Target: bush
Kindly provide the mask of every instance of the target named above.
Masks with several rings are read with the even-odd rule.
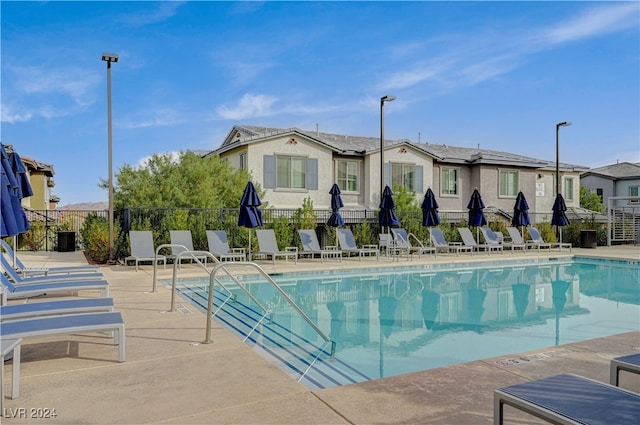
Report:
[[[84,241],[85,253],[90,260],[100,264],[108,263],[109,257],[109,224],[107,219],[103,217],[99,217],[93,213],[88,216],[80,230],[80,233]],[[116,229],[114,229],[114,234],[116,233]]]

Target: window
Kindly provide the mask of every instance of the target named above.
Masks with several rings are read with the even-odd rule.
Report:
[[[337,163],[337,183],[339,188],[343,191],[355,192],[359,191],[359,162],[355,161],[349,161],[339,160]]]
[[[629,189],[629,196],[633,196],[636,197],[640,196],[640,189],[639,191],[640,186],[630,186]],[[631,200],[628,202],[633,203],[637,203],[640,201],[636,200]]]
[[[276,156],[276,187],[279,188],[306,189],[306,158],[300,157],[280,156]]]
[[[603,189],[601,188],[597,188],[596,190],[596,194],[599,196],[600,200],[600,201],[604,203],[603,193]]]
[[[454,196],[458,195],[458,169],[452,168],[442,168],[441,175],[441,195],[448,196]]]
[[[263,187],[266,189],[293,189],[318,190],[318,162],[317,158],[311,158],[282,155],[263,155]]]
[[[239,154],[239,169],[242,170],[246,170],[247,168],[247,154],[246,152]]]
[[[415,177],[415,164],[405,164],[391,163],[391,179],[392,187],[400,186],[405,188],[410,191],[415,191],[414,179]]]
[[[512,170],[499,170],[499,197],[516,197],[518,192],[518,181],[519,175],[518,171]]]
[[[574,198],[573,184],[574,180],[572,177],[566,177],[565,180],[565,187],[564,196],[566,200],[573,200]]]

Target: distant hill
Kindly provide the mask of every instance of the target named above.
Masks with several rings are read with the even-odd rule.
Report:
[[[88,203],[83,203],[71,204],[60,207],[57,208],[60,210],[108,210],[109,206],[108,202],[90,202]]]

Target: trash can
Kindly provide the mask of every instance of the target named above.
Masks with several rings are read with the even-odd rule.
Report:
[[[580,248],[597,248],[597,235],[596,230],[580,230]]]
[[[58,252],[68,252],[75,251],[75,232],[67,231],[58,231],[57,234],[58,241],[57,248]]]

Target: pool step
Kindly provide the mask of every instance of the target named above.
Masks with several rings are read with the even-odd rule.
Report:
[[[279,367],[292,378],[297,380],[310,389],[321,389],[360,382],[371,379],[337,358],[330,359],[330,344],[321,347],[324,341],[311,341],[306,338],[315,338],[315,333],[311,332],[305,337],[290,331],[276,322],[262,317],[262,313],[240,302],[227,302],[216,316],[217,320],[238,336],[244,339],[249,335],[246,342],[260,354]],[[206,294],[202,291],[190,291],[186,289],[181,289],[182,294],[190,299],[197,305],[204,310],[207,302]],[[217,307],[225,297],[217,291],[214,295],[214,303]]]

